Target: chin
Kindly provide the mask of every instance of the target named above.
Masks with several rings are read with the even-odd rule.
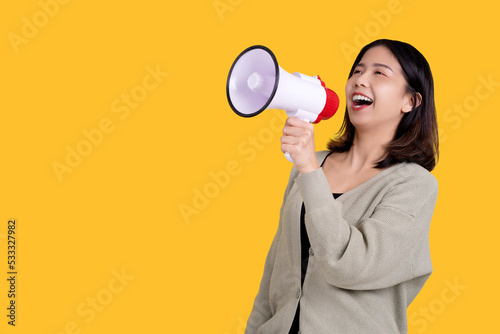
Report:
[[[371,122],[371,119],[370,115],[357,113],[353,115],[353,114],[352,110],[348,113],[349,115],[349,119],[355,128],[360,128],[364,127],[369,126]]]

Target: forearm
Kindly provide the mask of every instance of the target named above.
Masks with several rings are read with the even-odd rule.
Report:
[[[393,187],[387,195],[387,200],[379,203],[372,214],[358,222],[351,224],[344,219],[342,202],[333,199],[327,180],[321,169],[299,176],[295,180],[306,206],[306,227],[314,254],[329,283],[338,287],[353,289],[375,289],[390,286],[411,278],[424,269],[413,269],[412,258],[417,252],[418,248],[429,247],[426,243],[430,222],[428,211],[432,214],[437,194],[437,188],[425,185],[423,193],[415,193],[413,189],[418,188],[419,184],[427,181],[418,179]],[[404,193],[406,197],[414,196],[420,200],[425,197],[420,208],[416,208],[414,212],[404,212],[398,204],[398,200]],[[417,264],[427,269],[428,263]]]

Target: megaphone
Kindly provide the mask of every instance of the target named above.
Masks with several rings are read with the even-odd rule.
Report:
[[[227,98],[230,106],[237,115],[244,117],[253,117],[268,109],[284,109],[289,117],[296,117],[308,122],[315,124],[332,117],[338,109],[339,101],[337,94],[326,86],[319,76],[309,76],[296,72],[292,74],[288,73],[279,66],[276,58],[272,51],[264,46],[256,45],[248,48],[241,52],[232,65],[229,73],[226,88]],[[288,152],[284,154],[290,162],[294,162]]]

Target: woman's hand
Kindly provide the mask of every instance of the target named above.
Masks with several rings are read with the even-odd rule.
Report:
[[[292,117],[287,119],[283,131],[283,135],[281,138],[281,149],[283,153],[288,152],[294,161],[295,167],[302,174],[310,172],[320,167],[315,154],[314,129],[312,124],[294,117]]]

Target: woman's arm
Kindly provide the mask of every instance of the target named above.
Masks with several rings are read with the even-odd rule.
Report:
[[[427,171],[399,173],[402,175],[391,175],[396,181],[383,197],[371,216],[363,219],[355,226],[350,225],[343,217],[342,201],[333,200],[328,182],[321,168],[311,172],[299,175],[295,180],[304,201],[306,209],[306,226],[315,259],[320,265],[329,284],[342,288],[360,290],[385,288],[416,277],[432,272],[430,261],[428,238],[430,223],[437,197],[438,186],[435,177]],[[410,168],[410,165],[403,165],[399,171],[404,172],[404,168]]]

